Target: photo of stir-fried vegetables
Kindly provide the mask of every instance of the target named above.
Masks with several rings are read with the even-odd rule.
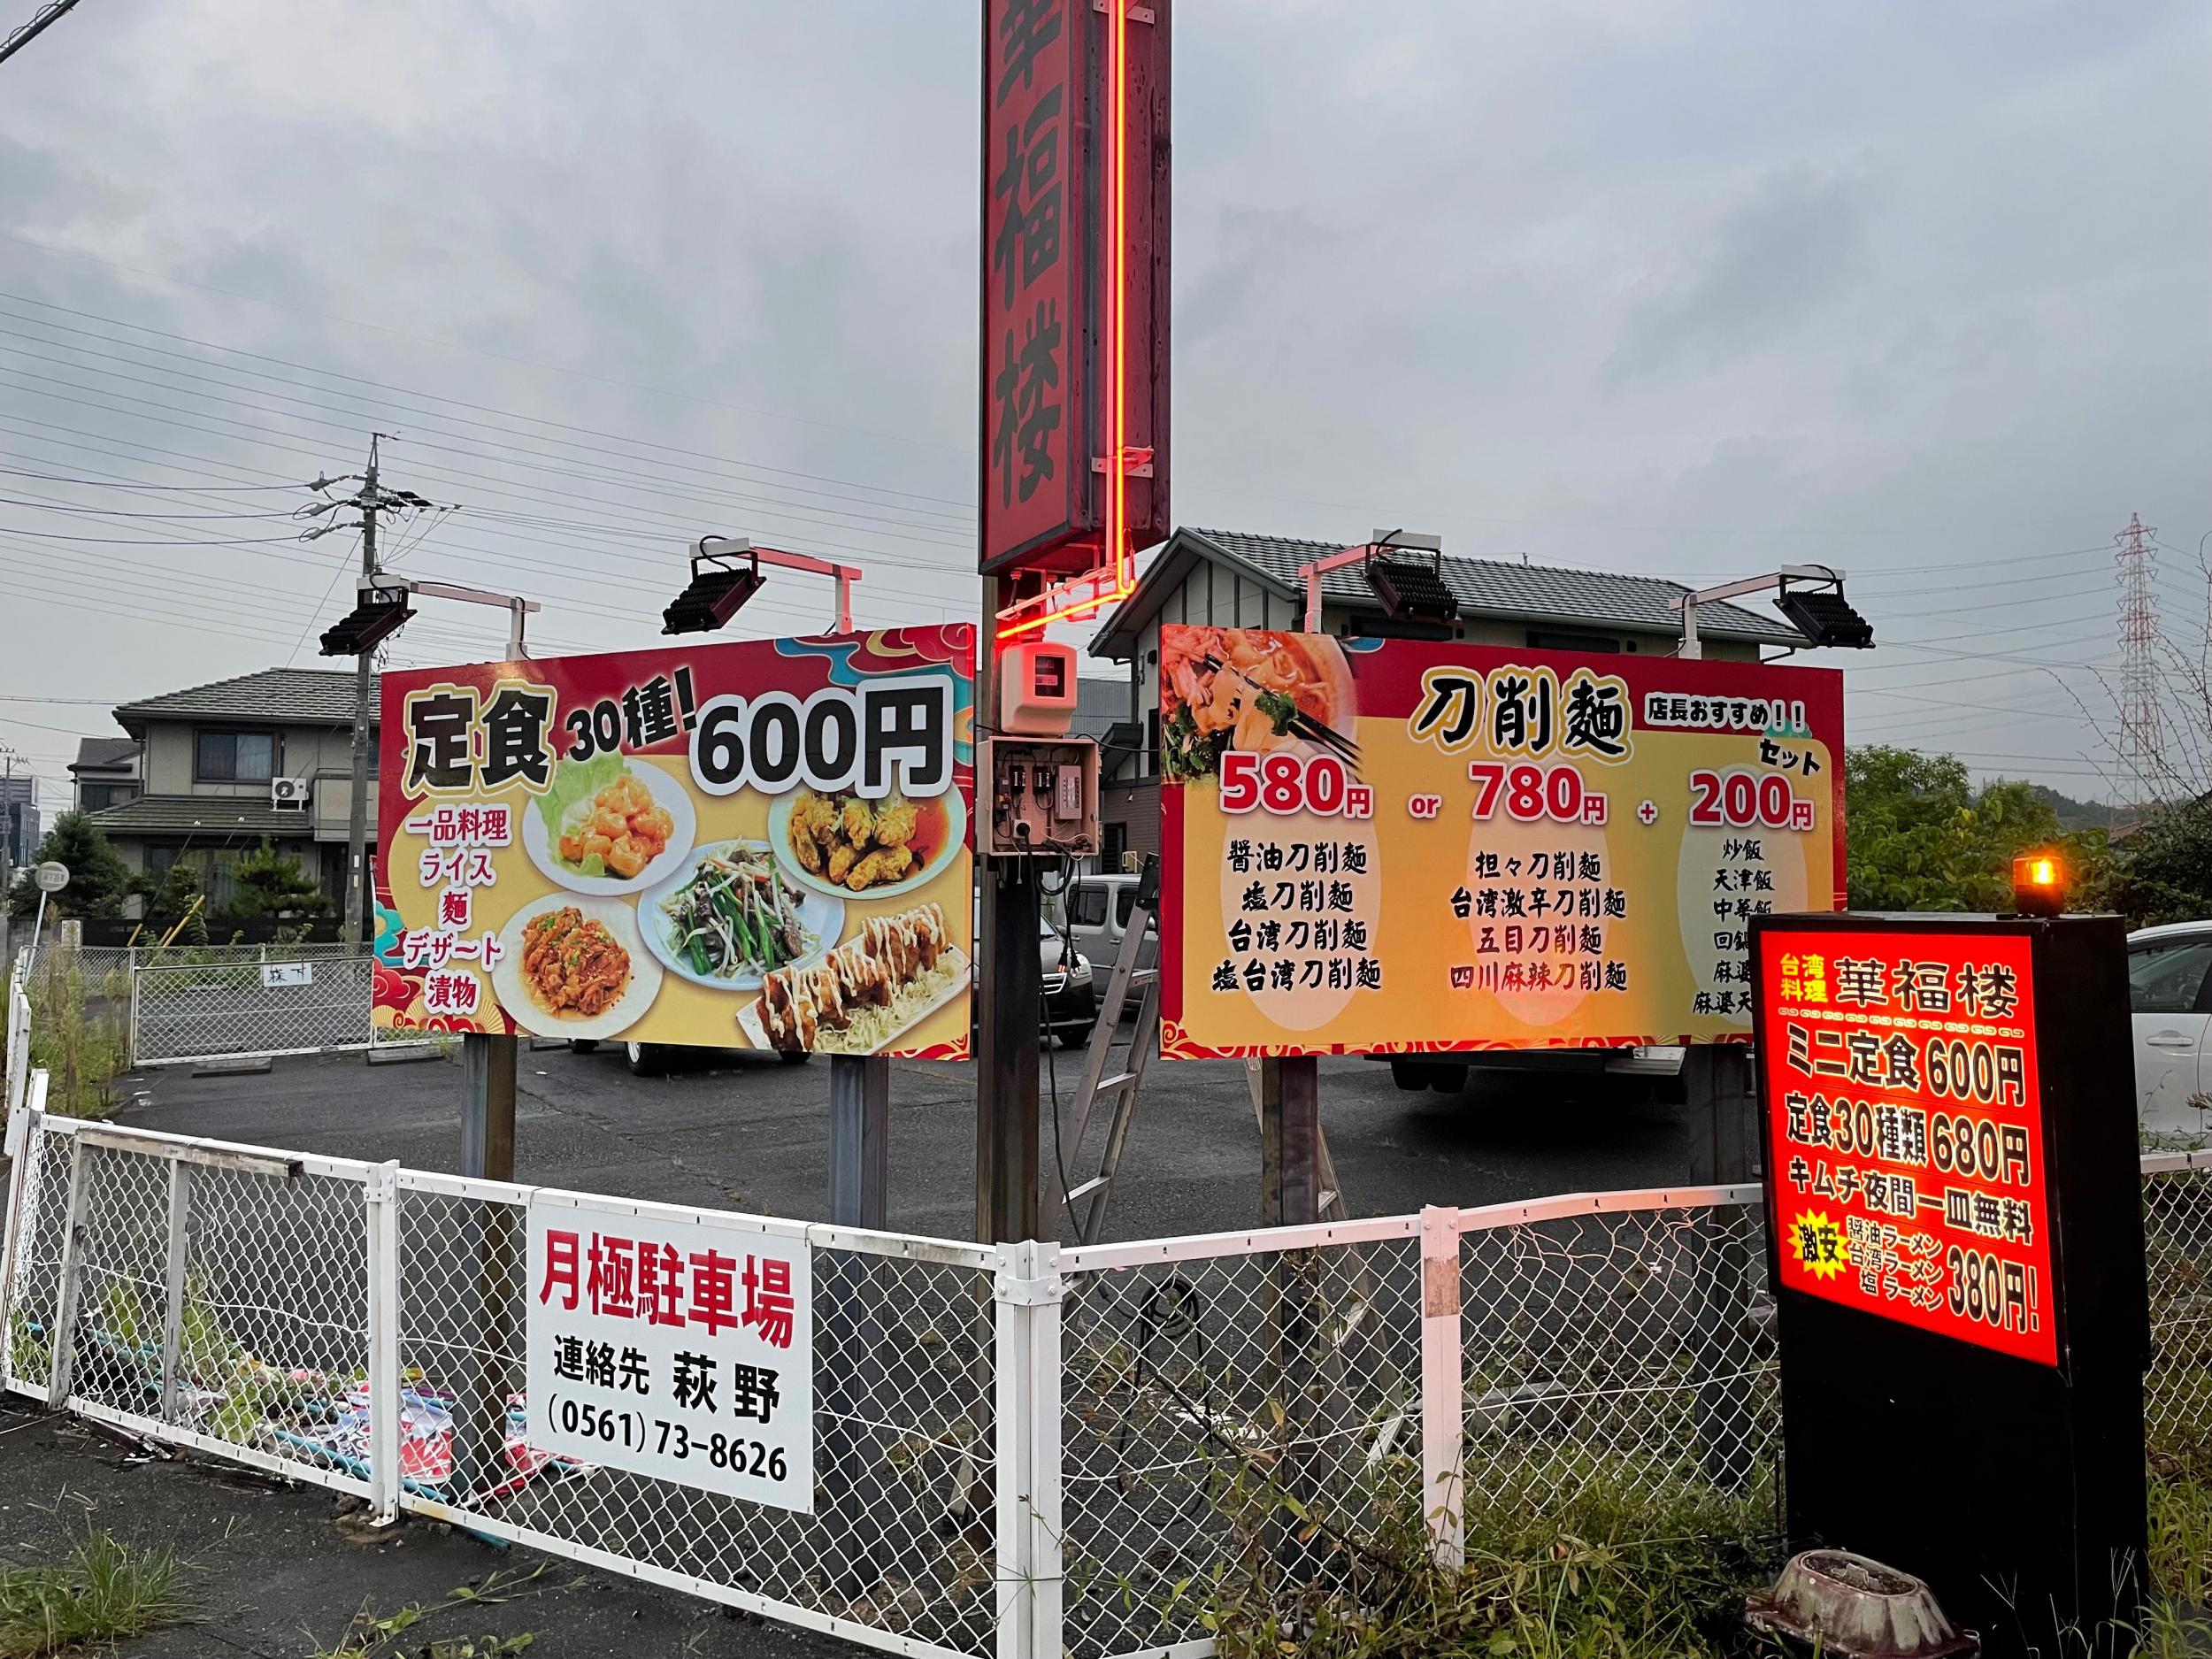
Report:
[[[833,930],[841,917],[841,906],[797,889],[779,869],[765,843],[739,840],[703,845],[672,881],[654,896],[657,914],[648,933],[657,956],[678,972],[702,983],[748,987],[758,985],[768,972],[820,954],[825,929]],[[832,908],[836,915],[816,913]]]

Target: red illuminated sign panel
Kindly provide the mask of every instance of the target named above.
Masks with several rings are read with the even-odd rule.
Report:
[[[1768,1124],[1767,1165],[1779,1286],[2041,1363],[2057,1363],[2031,943],[2026,934],[1832,927],[1798,932],[1770,928],[1757,934],[1761,1063]]]
[[[986,0],[983,81],[980,447],[981,567],[987,572],[1033,568],[1058,575],[1121,568],[1111,549],[1146,547],[1167,534],[1168,0]]]

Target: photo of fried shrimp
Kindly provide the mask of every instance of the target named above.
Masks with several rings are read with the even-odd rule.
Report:
[[[803,788],[794,802],[788,821],[789,852],[803,872],[856,894],[902,881],[926,863],[935,849],[920,845],[921,808],[895,791],[876,801],[847,793],[826,797]]]
[[[672,815],[656,802],[642,780],[626,771],[571,811],[557,843],[559,857],[588,876],[605,874],[626,879],[636,877],[666,848],[673,829]]]
[[[522,976],[534,1001],[546,1012],[593,1018],[602,1013],[620,996],[629,981],[632,966],[630,955],[602,920],[588,918],[574,904],[535,917],[526,928]]]

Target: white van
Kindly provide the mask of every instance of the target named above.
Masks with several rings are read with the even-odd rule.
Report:
[[[1137,873],[1109,872],[1078,876],[1059,901],[1079,950],[1089,958],[1102,980],[1117,962],[1134,906],[1140,877]],[[1140,969],[1156,966],[1158,954],[1156,917],[1140,944],[1137,965]]]

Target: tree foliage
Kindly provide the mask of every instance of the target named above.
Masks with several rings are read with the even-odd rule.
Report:
[[[234,916],[319,917],[327,914],[333,907],[318,881],[304,871],[296,856],[277,852],[266,838],[257,850],[240,857],[231,869],[236,894],[229,910]]]
[[[2101,880],[2105,862],[2105,837],[2101,830],[2064,833],[2051,803],[2030,784],[1999,779],[1975,788],[1964,763],[1951,756],[1932,756],[1874,744],[1846,752],[1847,886],[1854,910],[1971,912],[2008,910],[2011,905],[2011,859],[2021,852],[2047,848],[2058,849],[2080,877]]]
[[[112,845],[84,810],[75,810],[61,814],[43,836],[33,862],[60,862],[71,871],[69,885],[49,899],[48,913],[66,918],[113,918],[120,915],[124,898],[132,889],[133,877]],[[36,912],[39,893],[26,870],[10,895],[10,912],[19,918]]]
[[[2119,910],[2135,926],[2212,919],[2212,795],[2164,807],[2113,845],[2109,866],[2085,899],[2102,908]]]

